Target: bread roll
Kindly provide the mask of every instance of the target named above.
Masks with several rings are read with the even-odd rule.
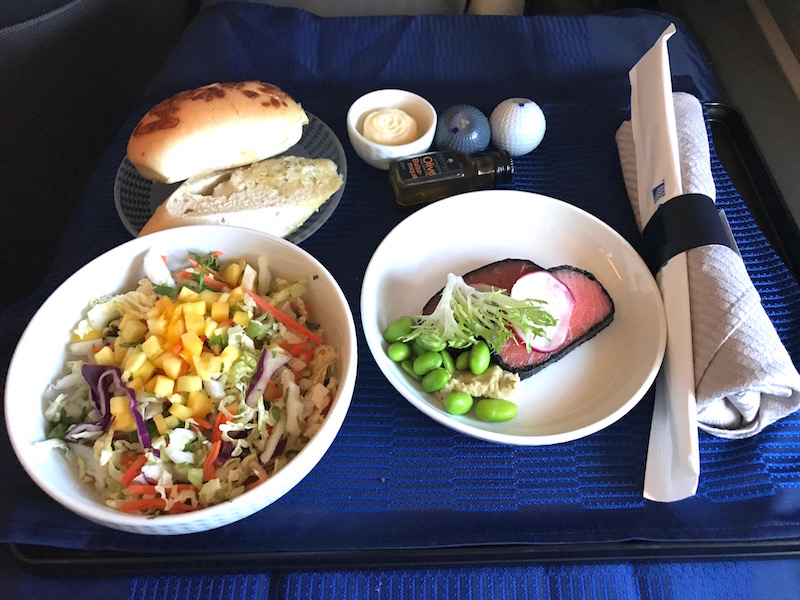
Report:
[[[163,101],[151,109],[136,126],[129,140],[127,151],[128,158],[142,176],[154,182],[165,183],[179,182],[197,175],[244,165],[278,155],[294,145],[301,138],[303,126],[308,123],[307,115],[301,106],[277,86],[257,81],[231,83],[216,83],[180,93]]]
[[[328,159],[314,159],[288,156],[269,159],[246,166],[191,178],[179,187],[157,210],[141,231],[140,236],[157,231],[183,225],[204,224],[219,224],[240,226],[267,232],[282,237],[296,230],[328,199],[344,184],[334,162]]]

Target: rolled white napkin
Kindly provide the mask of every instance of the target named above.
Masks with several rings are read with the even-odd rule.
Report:
[[[690,311],[698,427],[714,435],[727,438],[743,438],[753,436],[767,426],[800,408],[800,377],[766,312],[739,255],[724,245],[710,245],[688,250],[687,255],[691,307]],[[702,107],[695,96],[677,91],[673,96],[684,194],[701,193],[715,200],[715,187],[711,170],[709,145]],[[642,226],[639,212],[635,151],[631,122],[626,120],[619,128],[616,138],[625,185],[640,231]]]

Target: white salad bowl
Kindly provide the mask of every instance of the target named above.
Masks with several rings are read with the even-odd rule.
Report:
[[[408,217],[390,232],[375,251],[366,270],[361,291],[361,316],[366,341],[378,366],[397,392],[423,413],[447,427],[473,437],[499,443],[519,445],[545,445],[572,441],[612,425],[630,411],[650,388],[660,368],[666,344],[665,314],[657,285],[641,257],[617,232],[595,217],[567,203],[541,195],[511,190],[484,190],[459,195],[428,205]],[[559,360],[521,382],[510,398],[519,408],[514,419],[496,424],[480,421],[473,410],[462,416],[450,415],[436,395],[426,392],[387,356],[383,331],[397,317],[419,314],[426,302],[445,286],[448,273],[462,275],[481,266],[507,258],[530,260],[545,268],[568,265],[592,272],[610,294],[615,306],[614,320],[603,330]]]
[[[59,286],[40,308],[23,333],[13,355],[7,376],[5,395],[5,416],[8,433],[16,455],[29,476],[53,499],[80,516],[115,529],[142,534],[172,535],[204,531],[240,520],[262,509],[286,494],[312,470],[330,447],[342,424],[349,407],[356,379],[357,347],[353,316],[342,290],[327,269],[310,254],[285,240],[257,231],[226,226],[193,226],[174,229],[131,240],[91,261]],[[65,457],[63,451],[45,443],[44,392],[49,385],[65,372],[65,354],[71,331],[83,316],[90,301],[106,295],[132,290],[143,276],[143,255],[152,248],[167,257],[169,264],[183,264],[187,251],[205,253],[211,250],[221,250],[226,258],[245,258],[255,264],[258,256],[267,256],[272,274],[292,279],[308,276],[308,289],[304,297],[322,328],[325,343],[334,347],[338,353],[336,368],[339,386],[323,425],[301,451],[283,468],[263,483],[227,502],[189,513],[152,517],[124,513],[106,506],[92,486],[78,482],[77,470]],[[58,342],[57,335],[63,335],[63,343]]]

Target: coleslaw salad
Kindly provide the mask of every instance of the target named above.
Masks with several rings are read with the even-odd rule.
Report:
[[[150,252],[144,258],[145,276],[134,291],[94,300],[72,332],[65,373],[47,389],[45,414],[48,443],[64,448],[81,481],[94,485],[109,507],[133,514],[151,515],[183,513],[225,502],[262,483],[286,465],[314,435],[324,421],[339,382],[334,373],[337,351],[323,340],[324,334],[303,299],[309,281],[304,278],[292,281],[272,276],[266,256],[258,259],[255,267],[243,260],[223,260],[220,252],[188,253],[185,266],[171,273],[162,257]]]

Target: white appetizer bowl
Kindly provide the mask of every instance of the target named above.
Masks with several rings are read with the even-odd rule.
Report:
[[[643,260],[624,238],[605,223],[573,205],[541,195],[515,190],[480,190],[444,199],[417,210],[394,228],[378,246],[367,267],[361,289],[361,317],[366,342],[377,365],[397,392],[428,417],[454,430],[478,439],[513,445],[551,445],[586,437],[615,423],[634,408],[651,387],[660,368],[666,345],[666,321],[659,288]],[[509,400],[517,404],[520,412],[512,420],[500,423],[481,422],[472,411],[462,416],[450,415],[436,396],[427,392],[388,357],[383,332],[397,317],[418,315],[427,302],[445,286],[448,273],[461,275],[490,263],[510,258],[531,260],[544,268],[569,265],[592,273],[608,292],[616,306],[613,321],[603,330],[559,360],[521,382]],[[524,223],[524,235],[509,235],[509,224]],[[443,233],[442,223],[447,223],[447,232]]]
[[[354,320],[346,298],[334,278],[318,260],[290,242],[258,231],[228,226],[190,226],[163,231],[129,241],[91,261],[66,280],[43,304],[27,326],[14,352],[7,376],[5,392],[5,418],[9,437],[17,457],[28,474],[43,491],[66,508],[91,521],[119,530],[142,534],[172,535],[205,531],[243,519],[266,507],[287,493],[311,471],[330,447],[342,424],[349,407],[356,379],[357,355]],[[308,277],[308,290],[304,296],[320,326],[325,343],[334,347],[338,354],[336,369],[339,385],[323,425],[301,451],[284,467],[264,482],[230,501],[188,513],[153,517],[124,513],[106,506],[92,486],[79,482],[76,468],[66,459],[63,451],[45,444],[44,391],[50,384],[65,373],[65,357],[71,331],[85,314],[89,302],[103,296],[135,289],[138,280],[144,277],[142,258],[152,247],[167,258],[169,264],[181,264],[188,250],[203,253],[213,250],[221,250],[226,258],[245,258],[255,264],[258,256],[267,256],[273,275],[294,279],[304,276]]]
[[[346,121],[349,139],[358,156],[373,167],[387,171],[393,160],[426,152],[430,149],[437,125],[437,113],[433,106],[424,98],[414,93],[398,89],[381,89],[366,94],[355,101],[348,110]],[[384,109],[401,109],[416,121],[418,138],[411,142],[398,145],[389,145],[376,143],[366,138],[363,133],[364,121],[370,113]]]

